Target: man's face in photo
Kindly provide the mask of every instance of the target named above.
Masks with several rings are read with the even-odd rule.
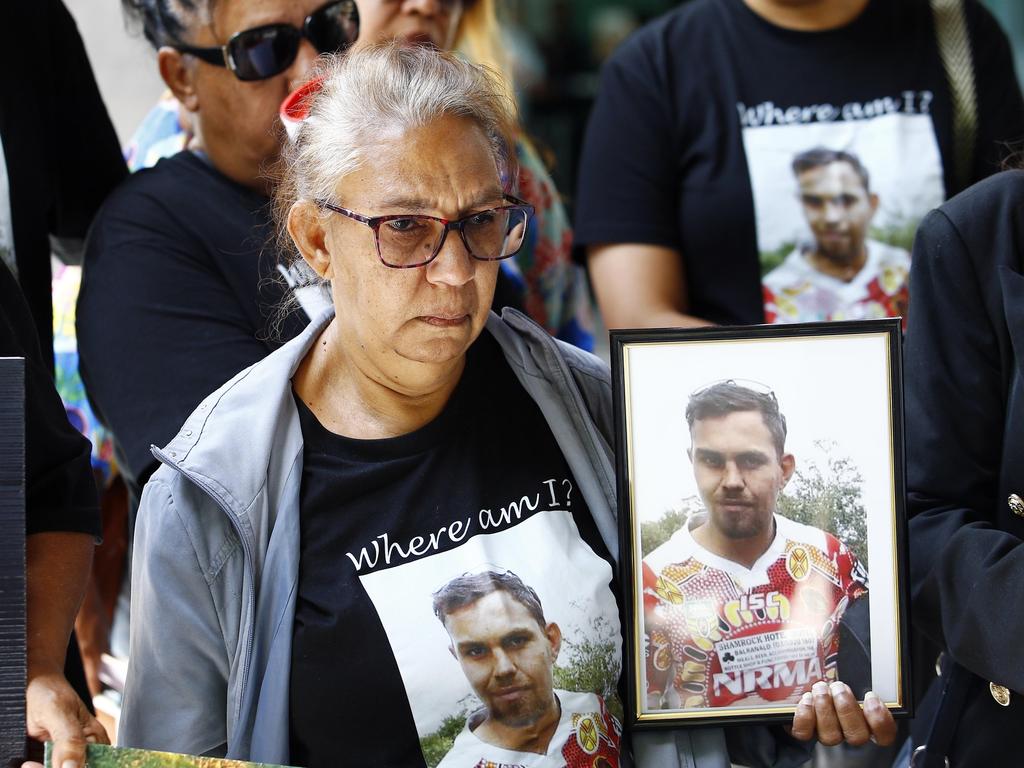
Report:
[[[869,193],[862,178],[848,161],[840,160],[808,169],[798,174],[799,193],[805,216],[815,239],[819,255],[841,265],[854,265],[862,258],[869,225],[878,205],[877,195]]]
[[[543,628],[525,606],[504,590],[497,590],[464,607],[449,613],[444,622],[452,643],[452,651],[476,694],[486,706],[490,717],[508,727],[525,727],[535,723],[554,707],[552,669],[559,651],[561,635],[557,624],[551,623]]]
[[[709,514],[709,523],[727,539],[735,540],[751,538],[762,534],[771,527],[778,495],[794,471],[795,461],[791,453],[779,456],[760,410],[734,411],[720,417],[694,420],[692,427],[690,455],[699,492]]]

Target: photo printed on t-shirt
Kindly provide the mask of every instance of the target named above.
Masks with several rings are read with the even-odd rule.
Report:
[[[379,616],[401,674],[427,766],[470,768],[483,765],[520,766],[618,766],[621,708],[616,691],[621,671],[621,636],[610,565],[582,540],[571,512],[575,488],[568,478],[551,478],[492,509],[452,509],[449,523],[399,542],[384,533],[347,554]]]
[[[767,322],[796,322],[877,318],[907,315],[910,249],[918,223],[927,212],[944,201],[943,167],[930,112],[932,91],[909,91],[868,100],[843,104],[778,105],[770,101],[755,105],[738,104],[754,203],[766,318]]]

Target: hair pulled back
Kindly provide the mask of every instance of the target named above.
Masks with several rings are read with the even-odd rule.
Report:
[[[486,66],[473,64],[452,53],[388,42],[323,59],[314,76],[323,82],[306,119],[283,151],[277,178],[274,209],[277,226],[279,252],[286,267],[302,263],[287,231],[287,217],[295,202],[334,198],[339,180],[358,169],[384,137],[399,137],[409,130],[420,127],[446,116],[464,117],[475,123],[486,134],[503,186],[510,191],[518,174],[513,141],[516,120],[514,103],[507,95],[500,76]],[[318,282],[312,270],[299,268],[306,282]]]

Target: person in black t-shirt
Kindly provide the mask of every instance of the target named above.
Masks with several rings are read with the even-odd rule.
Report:
[[[1024,108],[1009,45],[992,16],[975,0],[963,2],[964,28],[946,15],[943,30],[967,29],[953,55],[972,59],[977,123],[973,147],[954,142],[952,99],[937,41],[936,22],[928,0],[816,0],[797,4],[780,0],[692,0],[646,26],[621,46],[606,64],[581,155],[575,242],[585,248],[596,294],[608,327],[678,326],[820,320],[870,313],[898,314],[905,309],[906,269],[898,264],[875,281],[873,250],[889,259],[908,251],[920,217],[962,187],[999,169],[1006,143],[1024,139]],[[827,281],[829,297],[850,297],[847,306],[792,301],[770,290],[778,285],[764,278],[791,254],[803,251],[815,241],[792,185],[791,158],[820,146],[858,156],[880,201],[871,223],[867,266]],[[958,175],[957,157],[972,153],[973,165]],[[867,294],[877,298],[866,305],[859,301]]]
[[[65,677],[65,659],[69,650],[69,639],[90,571],[94,541],[100,530],[99,510],[90,462],[90,444],[70,425],[40,348],[33,318],[14,277],[4,265],[0,263],[0,356],[25,358],[25,461],[27,668],[26,713],[28,735],[37,740],[54,740],[54,765],[84,765],[85,740],[108,743],[107,735]]]
[[[135,538],[130,659],[119,737],[126,745],[326,768],[345,760],[353,765],[424,766],[454,750],[453,735],[478,729],[478,709],[519,702],[550,727],[546,680],[486,691],[450,653],[453,614],[441,625],[433,611],[433,595],[462,573],[513,572],[534,590],[545,609],[528,632],[506,632],[502,650],[531,645],[530,678],[542,677],[557,648],[565,680],[588,680],[564,699],[574,717],[558,720],[551,738],[502,745],[501,763],[527,766],[621,764],[601,703],[616,697],[623,663],[615,565],[617,552],[609,372],[597,358],[553,339],[520,312],[489,313],[501,259],[512,256],[524,242],[532,210],[502,185],[515,177],[515,158],[506,152],[513,121],[503,91],[488,70],[431,48],[393,44],[359,50],[325,63],[321,88],[286,154],[288,176],[279,188],[279,210],[304,267],[330,287],[334,308],[315,319],[300,336],[241,373],[203,401],[156,457],[163,463],[144,488]],[[847,711],[827,693],[793,719],[809,735],[842,717],[843,735],[867,738],[872,724],[856,705]],[[783,731],[751,728],[735,736],[761,765],[807,753]],[[668,747],[676,764],[693,764],[688,734],[669,734],[671,742],[637,734],[635,749]],[[726,760],[726,736],[712,729],[700,756]],[[558,728],[578,730],[569,755]]]
[[[309,318],[294,311],[279,320],[275,313],[287,286],[278,271],[276,253],[270,243],[270,172],[284,136],[277,114],[281,103],[305,78],[318,51],[340,51],[353,42],[357,27],[352,0],[342,2],[273,0],[256,5],[245,0],[199,0],[185,4],[163,0],[124,0],[125,9],[138,17],[147,38],[156,49],[161,78],[190,115],[195,137],[189,149],[127,179],[101,208],[87,242],[76,320],[81,373],[91,404],[115,437],[121,470],[135,498],[154,467],[149,445],[166,441],[189,412],[213,388],[299,332]]]

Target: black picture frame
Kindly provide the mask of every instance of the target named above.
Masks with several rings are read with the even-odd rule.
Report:
[[[610,332],[616,433],[616,467],[624,612],[625,726],[640,729],[692,725],[791,722],[800,695],[817,679],[844,678],[861,697],[867,683],[896,718],[912,716],[909,603],[900,319],[682,329],[619,330]],[[705,550],[689,532],[710,521],[705,493],[716,507],[715,541],[733,547],[722,531],[740,523],[759,498],[739,481],[726,493],[702,469],[705,487],[655,520],[652,516],[677,482],[699,487],[696,479],[672,479],[671,457],[678,453],[678,476],[695,474],[686,453],[693,450],[685,405],[724,382],[769,396],[784,416],[792,409],[783,455],[790,450],[795,428],[805,430],[804,443],[833,424],[838,441],[814,441],[814,449],[829,459],[810,463],[804,475],[789,468],[790,493],[762,505],[775,511],[772,546],[786,549],[765,552],[749,567]],[[739,467],[741,455],[706,450],[702,443],[696,449],[702,466]],[[846,533],[851,543],[813,522],[823,519]],[[831,624],[807,618],[809,607],[824,610]],[[727,424],[718,413],[696,424]],[[799,524],[778,512],[783,503]],[[843,496],[814,495],[817,487]],[[781,452],[765,450],[783,465]],[[870,580],[861,562],[870,562]]]

